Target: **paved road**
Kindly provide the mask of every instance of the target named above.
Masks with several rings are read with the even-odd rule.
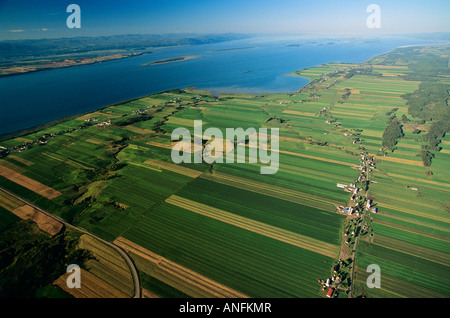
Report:
[[[131,272],[133,278],[134,290],[134,298],[141,298],[141,291],[139,277],[136,268],[133,263],[130,257],[119,247],[114,244],[99,237],[81,228],[79,228],[56,216],[42,209],[22,198],[7,190],[0,187],[0,191],[4,192],[26,204],[38,210],[49,217],[63,224],[67,227],[73,229],[82,233],[90,236],[96,239],[109,246],[115,250],[123,257],[127,264]]]

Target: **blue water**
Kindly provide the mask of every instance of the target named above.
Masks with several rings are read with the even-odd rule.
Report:
[[[191,86],[216,92],[242,92],[259,93],[292,92],[297,90],[308,83],[308,79],[286,76],[285,74],[307,67],[330,62],[361,62],[400,46],[408,45],[423,44],[423,40],[415,40],[411,38],[393,37],[380,38],[369,42],[350,42],[345,39],[324,39],[285,37],[255,37],[249,39],[213,44],[185,47],[177,47],[154,50],[151,54],[115,61],[0,78],[0,135],[32,127],[64,117],[92,111],[116,102],[174,88],[183,88]],[[142,66],[142,64],[162,59],[177,57],[200,54],[201,58],[166,64]],[[246,49],[214,52],[212,51],[245,47]],[[287,46],[300,43],[304,44],[301,46]]]

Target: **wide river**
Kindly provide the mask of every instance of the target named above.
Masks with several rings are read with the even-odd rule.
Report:
[[[296,91],[308,83],[308,79],[288,76],[284,74],[304,68],[330,62],[362,62],[400,46],[432,43],[428,41],[402,37],[373,38],[366,42],[359,39],[341,39],[302,37],[270,37],[266,36],[214,44],[166,48],[154,50],[149,54],[127,59],[0,78],[0,135],[43,124],[61,118],[91,111],[124,100],[163,91],[168,89],[192,86],[217,93],[224,92],[243,92],[258,93],[289,92]],[[164,59],[198,54],[199,58],[171,63],[143,66],[142,64]]]

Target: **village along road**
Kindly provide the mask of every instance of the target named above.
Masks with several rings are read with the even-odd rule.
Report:
[[[0,190],[37,210],[68,227],[75,230],[92,237],[109,246],[118,252],[123,258],[126,262],[131,272],[133,278],[134,292],[134,298],[141,298],[141,293],[139,277],[136,268],[133,263],[130,257],[119,247],[114,244],[99,237],[81,228],[79,228],[56,216],[42,209],[22,198],[7,190],[0,187]]]

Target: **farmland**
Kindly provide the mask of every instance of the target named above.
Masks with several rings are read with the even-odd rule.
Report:
[[[71,223],[115,244],[128,252],[140,273],[144,288],[143,294],[149,297],[326,297],[321,282],[332,276],[332,264],[354,255],[351,285],[341,289],[337,296],[400,297],[448,297],[450,241],[449,192],[449,174],[450,138],[444,134],[439,143],[440,151],[433,151],[432,165],[426,166],[421,152],[428,143],[421,137],[432,128],[432,121],[411,116],[405,95],[418,91],[423,81],[410,66],[420,54],[412,48],[382,55],[362,64],[331,63],[294,72],[288,75],[309,77],[311,82],[299,91],[285,94],[213,94],[188,88],[171,90],[112,105],[27,135],[0,142],[0,146],[10,150],[0,161],[0,186],[22,197]],[[174,164],[171,159],[171,132],[178,127],[193,128],[193,120],[202,120],[204,128],[279,128],[279,168],[276,174],[260,174],[261,163],[190,163]],[[98,260],[89,260],[83,273],[90,287],[75,297],[128,297],[133,293],[130,277],[124,262],[111,251],[88,236],[80,236],[80,248],[92,251]],[[355,181],[360,173],[360,153],[374,157],[377,166],[370,174],[366,195],[378,209],[378,213],[364,213],[364,220],[370,224],[370,230],[353,244],[354,252],[342,242],[345,225],[352,219],[339,212],[339,207],[348,205],[350,194],[335,184],[355,184],[362,188],[364,183]],[[14,199],[1,195],[0,200],[0,230],[19,220],[10,212],[20,207]],[[382,274],[382,289],[368,289],[365,284],[368,274],[365,270],[370,264],[379,264]],[[401,119],[403,135],[396,139],[393,147],[383,148],[386,126]],[[438,47],[424,53],[439,56],[448,48]],[[59,276],[53,283],[64,289],[65,276]]]

